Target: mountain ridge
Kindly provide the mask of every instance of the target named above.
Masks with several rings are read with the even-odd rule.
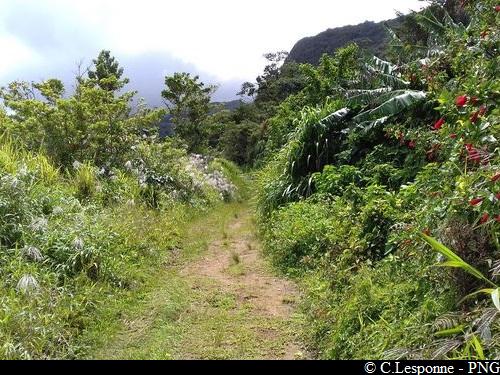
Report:
[[[324,53],[332,54],[338,49],[350,43],[356,43],[363,49],[375,55],[383,56],[389,41],[389,37],[385,26],[393,27],[401,23],[404,16],[391,19],[378,22],[368,21],[355,25],[348,25],[334,28],[330,28],[314,36],[311,36],[300,39],[292,48],[287,59],[288,62],[317,64]]]

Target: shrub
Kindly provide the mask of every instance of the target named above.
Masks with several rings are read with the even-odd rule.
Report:
[[[353,166],[347,165],[342,165],[338,167],[327,165],[321,173],[314,174],[314,180],[316,191],[321,194],[329,194],[337,196],[341,196],[346,193],[349,185],[358,186],[362,183],[362,175],[359,169]]]
[[[82,201],[90,199],[94,197],[94,196],[100,189],[99,183],[97,179],[95,167],[94,167],[89,163],[81,164],[75,161],[74,165],[75,171],[72,180],[74,184],[76,197]]]
[[[349,238],[355,238],[355,230],[349,217],[349,205],[344,206],[345,202],[339,202],[332,207],[322,202],[303,201],[287,205],[275,212],[266,227],[265,236],[265,246],[266,252],[276,264],[285,272],[293,272],[314,267],[321,258],[325,256],[333,258],[351,245]],[[344,217],[343,221],[337,218]]]
[[[395,197],[391,193],[387,192],[380,186],[372,185],[367,188],[363,197],[365,200],[365,204],[361,210],[359,217],[361,228],[361,236],[366,244],[363,255],[372,260],[379,260],[385,256],[393,250],[388,242],[390,232],[392,225],[397,221],[397,211],[395,208]]]

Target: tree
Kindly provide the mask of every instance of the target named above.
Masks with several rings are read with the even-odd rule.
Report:
[[[165,81],[166,89],[162,91],[162,97],[166,100],[166,104],[172,115],[176,133],[188,143],[189,150],[193,151],[199,148],[203,141],[202,132],[202,124],[209,114],[211,97],[216,90],[216,86],[210,85],[206,86],[204,83],[199,81],[199,76],[191,76],[190,73],[175,73],[174,75],[165,77]]]
[[[268,117],[272,116],[276,107],[284,100],[291,95],[301,91],[305,85],[305,78],[300,69],[299,64],[286,60],[288,56],[288,52],[282,51],[264,54],[264,58],[269,62],[264,69],[264,73],[256,78],[256,83],[247,82],[243,83],[240,91],[237,95],[250,97],[255,99],[255,103],[259,108]]]
[[[90,79],[96,81],[96,84],[102,89],[108,91],[115,91],[120,89],[128,83],[130,79],[126,78],[120,80],[123,74],[123,68],[119,67],[119,64],[115,57],[111,56],[110,51],[106,50],[102,50],[99,54],[98,58],[93,60],[95,70],[89,70],[88,75]]]
[[[32,87],[36,88],[47,101],[52,104],[55,104],[56,100],[61,98],[65,91],[64,84],[58,79],[49,79],[41,83],[34,83]]]
[[[117,95],[112,91],[104,90],[89,80],[79,83],[78,90],[72,95],[62,99],[64,87],[58,79],[50,79],[40,83],[14,82],[7,87],[0,90],[0,99],[9,111],[8,118],[4,115],[0,115],[0,132],[7,131],[10,137],[29,151],[37,152],[41,150],[58,166],[65,168],[70,167],[75,160],[81,162],[92,161],[96,166],[110,168],[124,165],[134,145],[147,133],[151,133],[153,128],[159,123],[164,111],[147,109],[140,106],[132,113],[131,102],[135,92]]]

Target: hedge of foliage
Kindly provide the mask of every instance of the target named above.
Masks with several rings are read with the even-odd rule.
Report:
[[[397,61],[391,62],[361,56],[354,45],[341,50],[334,56],[324,56],[319,67],[306,66],[308,85],[303,91],[288,98],[269,122],[268,152],[269,162],[260,173],[259,206],[266,251],[283,271],[303,281],[311,349],[323,358],[497,358],[500,350],[499,302],[497,281],[500,245],[498,239],[500,229],[499,100],[498,62],[499,56],[499,8],[494,0],[473,0],[462,3],[471,23],[464,25],[453,19],[438,2],[414,18],[428,37],[424,45],[414,49],[392,32],[393,48],[399,52]]]

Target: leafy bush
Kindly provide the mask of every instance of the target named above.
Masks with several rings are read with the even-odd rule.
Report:
[[[268,224],[265,233],[265,246],[266,252],[276,264],[285,272],[295,272],[314,267],[323,256],[331,259],[353,245],[352,241],[356,239],[357,228],[350,219],[350,208],[347,202],[339,200],[332,205],[328,205],[323,202],[304,201],[290,204],[281,208],[274,213]],[[342,221],[337,220],[336,217],[344,217]]]
[[[388,242],[390,231],[397,218],[397,214],[395,198],[392,194],[387,192],[382,188],[375,185],[370,185],[366,190],[363,196],[366,202],[360,212],[359,219],[361,227],[361,237],[366,243],[363,255],[373,260],[378,260],[384,257],[393,250]]]
[[[360,170],[353,166],[347,165],[342,165],[338,167],[327,165],[321,173],[313,174],[314,182],[317,193],[324,194],[329,194],[337,196],[341,196],[348,192],[349,186],[357,186],[361,185],[363,177]]]

